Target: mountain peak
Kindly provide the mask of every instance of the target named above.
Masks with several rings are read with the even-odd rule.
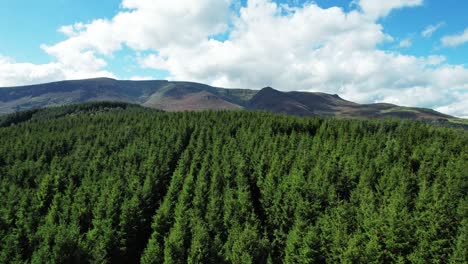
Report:
[[[279,91],[269,86],[262,88],[261,91]]]

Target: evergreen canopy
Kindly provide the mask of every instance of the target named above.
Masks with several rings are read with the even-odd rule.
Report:
[[[72,112],[59,107],[35,118],[36,112],[15,121],[11,116],[0,132],[0,263],[28,262],[85,263],[324,263],[468,263],[468,131],[438,128],[421,123],[406,121],[376,121],[303,118],[255,112],[164,113],[136,107],[116,106],[92,107],[88,104],[83,110],[76,106]]]

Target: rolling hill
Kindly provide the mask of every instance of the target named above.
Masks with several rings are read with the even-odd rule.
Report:
[[[382,118],[389,117],[421,120],[433,122],[441,122],[466,123],[466,120],[460,119],[428,109],[404,107],[390,104],[358,104],[343,99],[336,95],[322,93],[300,92],[283,92],[267,87],[260,90],[240,89],[226,89],[193,82],[173,82],[161,80],[151,81],[123,81],[105,78],[65,81],[18,87],[12,87],[0,88],[0,114],[43,107],[55,106],[94,101],[119,101],[169,111],[233,110],[245,109],[250,110],[257,110],[303,116],[311,116],[349,118]]]

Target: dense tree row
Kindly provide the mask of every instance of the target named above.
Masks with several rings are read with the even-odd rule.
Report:
[[[353,121],[311,118],[300,118],[262,113],[241,112],[163,113],[132,108],[126,110],[71,114],[56,118],[38,119],[0,129],[0,263],[24,262],[91,263],[336,263],[466,263],[468,256],[468,135],[467,131],[436,128],[420,123],[401,121]]]

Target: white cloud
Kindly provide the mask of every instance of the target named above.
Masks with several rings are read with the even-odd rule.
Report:
[[[88,24],[79,23],[61,27],[59,31],[70,37],[66,40],[44,48],[49,54],[63,58],[67,56],[70,51],[81,52],[88,50],[94,50],[101,54],[108,55],[121,48],[123,44],[135,50],[158,49],[173,45],[194,45],[204,40],[209,36],[217,34],[226,30],[229,16],[229,9],[232,0],[198,0],[194,1],[178,0],[123,0],[122,5],[124,9],[111,19],[97,19]]]
[[[438,111],[452,115],[457,116],[468,119],[468,109],[466,105],[467,105],[468,101],[468,93],[464,92],[466,93],[460,93],[454,94],[454,100],[455,101],[450,104],[436,109]]]
[[[358,5],[360,6],[364,13],[374,19],[376,18],[383,17],[387,16],[392,10],[408,7],[412,7],[419,6],[423,4],[423,0],[359,0]]]
[[[441,40],[443,46],[448,47],[455,47],[464,44],[468,42],[468,28],[466,28],[465,31],[459,34],[452,35],[443,37]]]
[[[57,30],[60,32],[69,37],[75,36],[79,34],[77,33],[85,29],[85,25],[82,23],[80,22],[73,25],[70,25],[62,26]]]
[[[41,48],[55,59],[52,63],[38,65],[27,63],[6,62],[4,59],[0,60],[0,86],[19,85],[64,79],[71,79],[101,76],[113,77],[113,74],[105,70],[107,64],[106,59],[125,45],[134,50],[154,50],[164,47],[182,45],[195,45],[210,36],[226,30],[229,17],[229,7],[232,0],[198,0],[194,1],[176,0],[123,0],[122,5],[122,10],[111,19],[97,19],[88,24],[80,23],[60,27],[59,31],[69,38],[53,45],[42,45]]]
[[[384,42],[394,41],[392,37],[384,33],[383,26],[377,21],[395,9],[421,5],[423,0],[362,0],[357,2],[359,9],[346,12],[338,7],[325,9],[312,2],[299,6],[279,5],[269,0],[250,0],[235,14],[230,8],[238,0],[122,0],[122,10],[111,19],[99,19],[87,24],[80,23],[59,28],[68,38],[64,41],[42,48],[55,58],[56,62],[44,65],[33,65],[33,67],[45,67],[50,74],[44,74],[44,79],[58,79],[83,74],[95,74],[104,72],[107,58],[125,46],[135,51],[135,56],[141,67],[169,71],[169,79],[195,81],[226,87],[260,88],[268,85],[283,90],[319,91],[339,94],[348,99],[363,103],[387,101],[404,105],[445,109],[449,113],[461,115],[468,111],[468,103],[461,103],[467,98],[458,96],[468,90],[468,70],[463,66],[448,65],[442,56],[417,57],[381,50],[377,47]],[[14,80],[10,79],[0,70],[0,81],[21,82],[28,79],[28,73],[11,73],[20,76]],[[220,32],[227,36],[225,40],[217,40],[212,37]],[[410,39],[398,43],[407,48],[411,43]],[[136,75],[134,79],[147,79]],[[0,58],[0,65],[6,64]]]
[[[427,26],[421,33],[421,36],[425,38],[429,38],[430,37],[438,30],[443,26],[445,25],[445,22],[441,22],[435,25],[431,25]]]
[[[94,71],[90,70],[90,71],[77,70],[66,66],[57,62],[42,64],[23,63],[17,62],[10,58],[0,56],[0,87],[23,85],[42,83],[53,81],[58,81],[66,79],[78,79],[96,77],[109,77],[113,78],[115,77],[112,73],[102,70]]]
[[[412,41],[409,39],[404,39],[400,41],[398,45],[399,48],[408,48],[412,46]]]

